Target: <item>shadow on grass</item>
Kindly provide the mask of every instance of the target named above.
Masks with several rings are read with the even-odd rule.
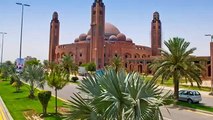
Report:
[[[54,118],[56,120],[62,120],[64,118],[62,114],[58,113],[57,114],[55,113],[47,113],[46,115],[40,114],[40,117],[43,118],[47,119],[48,118]]]
[[[12,93],[23,93],[23,91],[21,90],[19,91],[15,91]]]

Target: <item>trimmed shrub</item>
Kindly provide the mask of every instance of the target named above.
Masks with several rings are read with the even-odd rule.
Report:
[[[20,81],[15,81],[11,84],[13,85],[11,86],[16,88],[16,92],[19,92],[20,91],[20,87],[24,84]]]
[[[51,91],[40,91],[38,94],[38,96],[39,100],[42,105],[43,112],[43,116],[45,116],[47,113],[47,109],[48,103],[51,97]]]
[[[18,76],[14,75],[10,77],[10,83],[11,85],[15,82],[19,80]]]
[[[76,77],[72,77],[72,81],[75,82],[79,79],[79,78],[75,76]]]

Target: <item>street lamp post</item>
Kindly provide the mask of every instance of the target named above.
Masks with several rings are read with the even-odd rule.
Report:
[[[211,67],[211,90],[210,95],[213,95],[213,35],[211,34],[207,34],[204,36],[209,36],[211,38],[210,47],[210,53]]]
[[[1,52],[1,66],[2,68],[3,55],[3,51],[4,39],[4,35],[8,33],[5,32],[0,32],[1,35],[2,33],[2,39]]]
[[[22,6],[22,10],[21,21],[21,28],[20,41],[20,49],[19,53],[20,51],[19,56],[20,61],[21,60],[22,46],[22,39],[23,25],[23,20],[24,10],[24,6],[30,7],[29,6],[31,5],[20,3],[16,3],[17,5],[21,5]]]

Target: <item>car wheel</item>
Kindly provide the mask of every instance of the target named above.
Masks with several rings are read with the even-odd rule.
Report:
[[[189,99],[186,101],[190,104],[192,104],[194,102],[190,99]]]

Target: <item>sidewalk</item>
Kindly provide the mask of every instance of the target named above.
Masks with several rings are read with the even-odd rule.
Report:
[[[0,98],[0,120],[13,120],[13,119],[6,107],[1,97]]]

